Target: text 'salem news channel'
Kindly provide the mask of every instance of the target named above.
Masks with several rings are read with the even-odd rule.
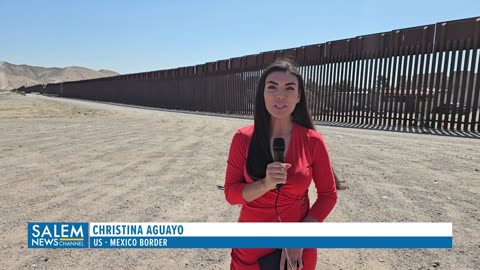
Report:
[[[37,222],[35,223],[28,223],[28,247],[31,248],[88,248],[88,223],[47,223]]]

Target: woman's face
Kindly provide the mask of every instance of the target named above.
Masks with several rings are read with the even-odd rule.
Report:
[[[280,119],[289,118],[294,110],[296,105],[300,100],[299,83],[296,76],[288,72],[278,71],[269,74],[266,78],[264,92],[265,105],[267,110],[271,116]]]

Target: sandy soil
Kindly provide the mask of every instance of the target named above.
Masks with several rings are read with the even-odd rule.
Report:
[[[58,269],[62,268],[83,269],[104,269],[108,268],[131,269],[229,269],[229,250],[224,249],[80,250],[27,249],[26,245],[27,221],[133,222],[233,222],[238,218],[239,207],[228,205],[216,184],[223,184],[228,146],[236,129],[252,123],[249,119],[219,117],[127,107],[30,95],[22,96],[1,94],[0,99],[0,269]],[[454,249],[407,249],[389,250],[373,249],[365,250],[353,249],[319,250],[318,269],[480,269],[480,140],[464,138],[319,126],[327,141],[334,165],[341,178],[346,180],[351,188],[339,192],[339,202],[327,222],[452,222],[454,226]],[[313,186],[310,191],[314,199]]]

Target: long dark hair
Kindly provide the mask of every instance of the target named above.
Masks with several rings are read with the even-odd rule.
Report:
[[[273,158],[271,154],[270,143],[270,122],[271,116],[265,106],[264,93],[266,78],[271,72],[287,72],[295,76],[298,80],[300,99],[291,115],[292,121],[308,129],[315,129],[313,123],[310,113],[307,106],[304,81],[296,65],[292,61],[284,59],[279,59],[265,69],[258,82],[256,92],[254,119],[254,129],[249,148],[246,163],[246,170],[251,179],[256,180],[265,178],[266,168],[269,163],[273,162]]]

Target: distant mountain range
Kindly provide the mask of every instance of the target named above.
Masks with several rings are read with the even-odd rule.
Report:
[[[18,88],[22,86],[31,86],[44,83],[54,83],[80,80],[114,76],[118,75],[120,74],[109,70],[100,70],[96,71],[91,69],[75,66],[60,68],[55,67],[49,68],[25,65],[17,65],[2,61],[0,61],[0,91],[10,90]]]

